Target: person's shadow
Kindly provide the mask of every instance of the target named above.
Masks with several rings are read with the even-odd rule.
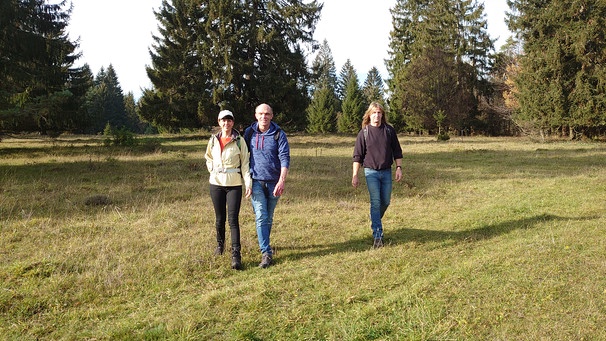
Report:
[[[520,229],[529,229],[533,228],[538,224],[551,221],[579,221],[597,219],[599,217],[561,217],[550,214],[543,214],[541,215],[503,222],[498,224],[488,225],[475,229],[460,231],[445,231],[409,228],[401,228],[385,232],[385,241],[387,246],[395,244],[400,244],[410,242],[422,243],[435,242],[449,242],[454,243],[467,242],[475,242],[488,239]],[[336,243],[304,245],[277,246],[277,251],[289,251],[281,255],[279,259],[297,260],[309,257],[317,257],[331,254],[347,252],[361,252],[371,250],[370,237],[364,237]]]

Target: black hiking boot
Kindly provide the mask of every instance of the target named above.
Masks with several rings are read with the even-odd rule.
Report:
[[[219,256],[223,254],[224,252],[224,243],[220,242],[217,242],[217,246],[214,253],[215,256]]]
[[[231,268],[237,270],[242,270],[241,254],[240,247],[232,247],[232,253]]]

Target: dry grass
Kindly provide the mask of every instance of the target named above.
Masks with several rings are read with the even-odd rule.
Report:
[[[372,251],[366,188],[355,190],[350,185],[353,137],[291,136],[293,161],[285,195],[278,206],[273,239],[277,264],[265,271],[256,267],[259,260],[252,211],[245,201],[241,214],[244,272],[230,270],[228,257],[212,257],[214,219],[207,191],[207,176],[202,157],[206,138],[198,136],[167,136],[154,141],[159,148],[110,149],[94,138],[65,138],[54,141],[4,139],[0,144],[0,335],[7,339],[77,339],[358,340],[501,339],[506,340],[605,339],[606,293],[606,258],[603,197],[606,189],[606,148],[603,144],[560,142],[543,143],[513,138],[456,138],[441,144],[430,138],[402,137],[405,180],[395,186],[392,201],[385,218],[386,248]],[[93,196],[109,199],[94,205],[85,205]]]

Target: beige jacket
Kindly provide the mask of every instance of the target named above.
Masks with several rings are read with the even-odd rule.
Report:
[[[249,153],[247,145],[242,137],[234,130],[232,133],[232,140],[225,145],[222,152],[219,140],[221,132],[212,135],[208,143],[205,155],[207,168],[210,174],[209,182],[214,185],[223,186],[232,186],[245,185],[245,189],[251,188],[252,180],[250,175],[249,158]]]

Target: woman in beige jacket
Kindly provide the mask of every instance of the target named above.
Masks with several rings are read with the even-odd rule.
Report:
[[[234,117],[231,111],[224,110],[219,113],[218,121],[221,131],[211,136],[205,154],[206,164],[209,172],[210,194],[213,203],[216,219],[215,226],[216,230],[217,246],[214,255],[222,255],[224,251],[226,230],[225,225],[227,220],[229,224],[231,236],[231,248],[232,258],[231,267],[238,270],[242,269],[239,219],[239,215],[242,197],[242,185],[245,185],[245,194],[247,198],[251,196],[251,179],[249,165],[249,153],[247,145],[244,140],[234,128]]]

